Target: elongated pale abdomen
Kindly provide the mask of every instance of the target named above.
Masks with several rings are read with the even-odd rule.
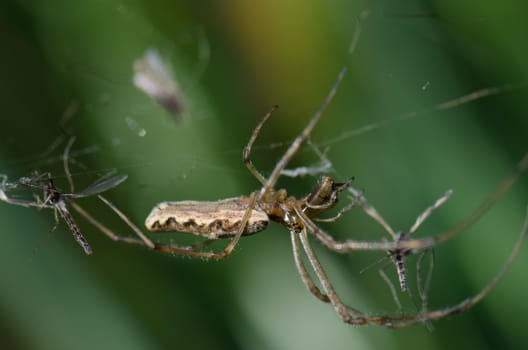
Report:
[[[145,222],[146,228],[150,231],[158,232],[165,231],[173,231],[197,234],[211,239],[231,237],[237,233],[249,203],[249,197],[237,197],[216,201],[190,201],[162,202],[154,207]],[[243,235],[249,235],[263,230],[266,228],[269,221],[267,214],[258,207],[254,207],[244,230]]]

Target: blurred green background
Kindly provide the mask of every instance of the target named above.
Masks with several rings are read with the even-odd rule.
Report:
[[[273,103],[281,106],[263,130],[253,154],[253,162],[267,175],[285,148],[284,143],[295,136],[318,107],[344,63],[350,67],[338,94],[313,134],[313,143],[327,150],[338,181],[355,175],[356,183],[395,229],[409,229],[417,215],[450,187],[456,195],[421,228],[419,235],[434,234],[457,223],[482,201],[528,149],[526,108],[528,69],[528,5],[521,1],[354,1],[62,1],[2,1],[0,5],[0,171],[14,180],[35,170],[54,172],[59,187],[67,188],[60,159],[63,145],[43,155],[65,128],[77,136],[72,168],[78,190],[112,167],[130,178],[106,195],[140,225],[153,205],[161,200],[211,200],[250,193],[259,186],[241,163],[241,152],[257,122]],[[527,246],[499,286],[482,302],[467,313],[434,322],[432,332],[423,325],[395,331],[371,326],[355,328],[342,323],[329,305],[322,304],[306,291],[294,267],[288,233],[276,223],[263,233],[243,239],[231,257],[222,262],[169,256],[109,240],[76,214],[77,221],[95,252],[87,258],[62,222],[51,236],[47,233],[54,224],[52,212],[32,210],[0,203],[0,348],[5,349],[356,349],[527,348],[528,340],[525,323],[528,312]],[[478,291],[492,278],[508,255],[521,228],[528,191],[525,175],[485,218],[457,238],[437,248],[430,298],[431,309],[454,304]],[[397,313],[389,289],[374,268],[358,273],[383,256],[383,252],[336,255],[313,243],[339,293],[352,306],[369,313]],[[180,123],[132,85],[132,63],[152,46],[171,62],[188,104]],[[326,228],[337,237],[379,240],[387,234],[357,209]],[[506,84],[513,84],[515,89],[446,111],[434,111],[434,105],[476,90]],[[130,233],[96,198],[77,201],[116,231]],[[283,179],[279,184],[298,197],[311,190],[316,178]],[[306,146],[290,166],[317,164],[317,158]],[[354,54],[348,53],[359,15],[368,10]],[[374,131],[353,133],[358,129],[384,120],[396,120]],[[415,310],[412,301],[404,293],[405,312]],[[414,258],[409,260],[410,280],[415,280]],[[414,112],[417,119],[397,119]],[[396,281],[393,267],[387,273]],[[61,123],[68,111],[72,117]]]

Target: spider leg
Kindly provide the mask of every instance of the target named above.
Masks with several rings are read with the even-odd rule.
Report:
[[[149,248],[153,249],[155,248],[155,244],[140,230],[131,221],[126,215],[122,212],[112,203],[104,197],[102,195],[98,195],[98,198],[102,201],[108,206],[126,223]]]
[[[296,266],[303,282],[307,288],[315,297],[324,302],[331,302],[328,296],[320,291],[320,290],[315,284],[313,280],[307,270],[304,264],[302,256],[301,245],[299,241],[298,235],[299,234],[292,230],[290,233],[292,243],[293,251],[294,258]]]
[[[453,193],[453,191],[452,190],[448,190],[444,195],[437,199],[433,205],[426,208],[417,218],[415,222],[409,231],[409,234],[413,234],[433,212],[435,210],[438,208],[448,200]]]
[[[398,248],[397,242],[377,241],[360,241],[354,240],[340,241],[336,240],[330,235],[316,225],[298,206],[294,206],[295,213],[298,215],[301,220],[323,245],[332,250],[339,252],[345,252],[351,250],[393,250]]]
[[[321,285],[334,309],[342,320],[347,323],[356,325],[365,324],[368,316],[359,311],[344,304],[338,296],[329,279],[313,250],[307,236],[307,231],[304,227],[299,234],[299,236],[302,246],[314,271]]]
[[[138,239],[133,238],[124,236],[120,236],[114,233],[104,225],[97,220],[90,214],[75,202],[71,201],[70,204],[75,211],[76,211],[82,216],[89,222],[102,232],[113,241],[120,241],[132,244],[145,245],[145,241]]]
[[[379,213],[376,209],[366,198],[361,191],[359,191],[352,187],[348,187],[348,191],[352,194],[351,200],[362,208],[364,212],[372,218],[385,229],[385,231],[391,235],[393,239],[397,239],[397,234],[392,228]]]
[[[254,130],[250,139],[243,151],[243,162],[253,176],[255,176],[259,182],[263,185],[266,183],[266,179],[256,168],[251,161],[250,158],[252,147],[258,136],[263,126],[266,122],[271,116],[272,114],[279,106],[275,105],[268,112],[259,123]]]
[[[313,176],[330,172],[332,168],[332,164],[326,156],[327,150],[328,152],[328,147],[322,152],[312,143],[310,139],[307,139],[307,144],[314,152],[320,159],[319,163],[309,166],[303,166],[291,169],[286,168],[281,171],[281,175],[294,178],[295,177],[302,177],[306,175]]]

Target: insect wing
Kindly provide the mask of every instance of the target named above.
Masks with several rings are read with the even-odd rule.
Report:
[[[104,192],[117,186],[123,182],[127,179],[128,175],[119,175],[93,184],[85,189],[77,193],[71,194],[66,195],[72,198],[77,198],[86,197],[98,194]]]

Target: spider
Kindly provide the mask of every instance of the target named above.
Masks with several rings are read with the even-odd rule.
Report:
[[[250,172],[261,184],[261,189],[248,195],[211,202],[185,201],[160,203],[154,207],[145,222],[147,229],[154,232],[175,231],[193,234],[207,238],[198,244],[188,245],[163,244],[151,242],[154,249],[170,253],[221,259],[230,255],[242,236],[254,234],[263,231],[271,220],[282,224],[290,233],[294,259],[302,281],[310,292],[320,300],[331,304],[343,322],[354,325],[374,324],[392,328],[408,326],[442,318],[449,315],[464,312],[486,296],[504,275],[518,253],[522,243],[528,232],[528,219],[510,256],[494,279],[477,294],[453,306],[431,311],[425,311],[408,314],[372,315],[364,313],[345,304],[337,294],[312,248],[308,236],[308,230],[324,245],[330,249],[339,252],[354,250],[380,250],[388,252],[394,259],[399,273],[401,289],[406,289],[406,277],[403,260],[407,256],[437,245],[459,234],[483,215],[503,193],[511,187],[519,175],[528,168],[528,153],[518,164],[511,175],[502,181],[495,192],[462,223],[449,230],[435,236],[412,240],[411,235],[430,214],[448,198],[447,193],[420,215],[409,232],[395,233],[362,195],[355,195],[351,204],[340,211],[332,220],[336,219],[345,211],[357,205],[384,227],[393,236],[393,241],[359,241],[355,240],[337,241],[313,222],[322,213],[337,205],[339,195],[348,188],[351,193],[355,193],[350,186],[351,180],[337,182],[330,176],[322,176],[314,190],[300,199],[288,195],[285,189],[275,190],[275,185],[289,162],[309,136],[338,89],[346,71],[344,66],[329,93],[315,114],[285,152],[267,178],[260,173],[250,160],[251,149],[263,126],[277,107],[272,108],[258,124],[243,152],[243,162]],[[114,205],[103,197],[98,196],[109,206],[138,234],[142,235],[141,230],[123,213]],[[207,251],[202,248],[221,238],[232,239],[222,251]],[[303,251],[322,289],[317,286],[304,264]],[[89,221],[95,222],[94,218],[85,215]]]

